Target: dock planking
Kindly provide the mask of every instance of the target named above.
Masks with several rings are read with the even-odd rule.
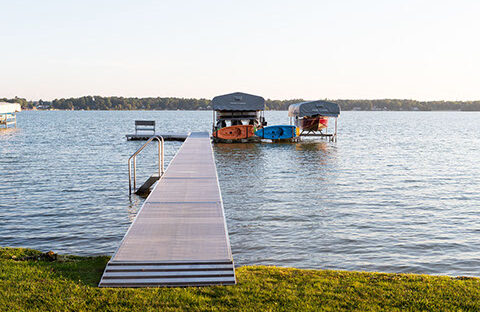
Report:
[[[108,263],[99,285],[101,287],[159,287],[229,285],[236,283],[234,268],[213,152],[209,134],[205,132],[195,132],[190,134],[151,193],[142,206],[115,254]]]

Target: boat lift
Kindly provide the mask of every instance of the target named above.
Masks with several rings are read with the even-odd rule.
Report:
[[[265,106],[265,101],[263,97],[240,92],[233,93],[217,96],[212,99],[213,113],[212,135],[214,142],[256,142],[260,139],[253,136],[247,136],[243,138],[238,138],[231,140],[221,138],[216,135],[217,131],[223,128],[242,125],[245,126],[249,125],[254,127],[254,128],[266,126],[264,114]]]
[[[16,129],[16,113],[21,111],[21,107],[19,103],[14,103],[0,102],[0,125],[2,125],[6,128],[13,124]]]
[[[290,125],[294,125],[300,129],[299,137],[318,137],[325,138],[332,142],[337,142],[337,137],[338,117],[340,114],[340,108],[338,104],[331,102],[320,100],[315,101],[311,101],[296,103],[289,106],[288,111],[288,115],[290,118]],[[328,118],[334,118],[334,128],[333,132],[329,132]]]

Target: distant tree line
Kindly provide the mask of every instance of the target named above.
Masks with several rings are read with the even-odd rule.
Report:
[[[113,97],[91,96],[85,96],[77,98],[57,99],[50,101],[28,101],[25,99],[16,97],[12,99],[0,98],[0,101],[20,103],[24,109],[50,109],[73,110],[211,110],[211,104],[209,99],[177,98],[173,97],[137,98]],[[403,111],[416,110],[422,111],[445,110],[480,111],[480,101],[422,101],[399,99],[379,99],[377,100],[328,100],[339,104],[342,110],[364,110],[368,111],[375,110]],[[267,110],[287,110],[290,104],[303,101],[302,99],[282,100],[275,100],[267,99],[266,104]]]
[[[353,110],[372,111],[377,110],[400,111],[409,111],[413,110],[424,111],[447,110],[452,111],[480,111],[480,101],[422,101],[398,99],[359,100],[331,100],[325,99],[325,100],[339,104],[342,110],[346,111]],[[297,100],[267,100],[266,104],[269,110],[287,110],[289,105],[293,103],[297,103],[304,100],[299,99]]]
[[[448,110],[451,111],[480,111],[480,101],[421,101],[401,99],[380,99],[378,100],[338,100],[332,101],[339,104],[342,110],[375,110],[404,111],[416,110],[423,111]]]
[[[25,108],[29,109],[33,107],[32,102],[27,101],[26,99],[16,97],[12,99],[2,98],[0,98],[0,102],[17,103],[18,103],[21,105],[22,109],[26,109]]]

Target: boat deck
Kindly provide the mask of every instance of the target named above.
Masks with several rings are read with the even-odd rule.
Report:
[[[210,138],[207,132],[195,132],[190,134],[149,196],[138,213],[115,254],[108,263],[99,285],[101,287],[145,287],[168,286],[195,286],[235,284],[235,273],[224,213],[222,200]]]

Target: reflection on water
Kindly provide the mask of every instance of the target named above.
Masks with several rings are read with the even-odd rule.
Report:
[[[214,150],[234,259],[237,265],[266,264],[298,267],[397,272],[437,273],[457,275],[480,275],[480,242],[479,238],[480,174],[477,158],[480,153],[480,113],[343,112],[339,120],[338,143],[310,139],[301,143],[215,144]],[[159,131],[169,132],[208,131],[211,127],[211,112],[132,111],[128,112],[59,112],[23,112],[18,115],[18,130],[0,131],[0,245],[27,247],[86,255],[111,254],[115,251],[144,199],[137,196],[128,197],[127,160],[144,142],[126,142],[124,135],[133,130],[133,121],[137,119],[153,119],[162,127]],[[139,155],[137,178],[141,182],[156,171],[156,147],[152,145]],[[265,115],[270,124],[283,124],[287,122],[286,112],[269,112]],[[166,142],[166,166],[180,146],[180,142]],[[452,130],[447,137],[439,127],[447,119]],[[411,128],[403,127],[406,118],[420,135],[412,136]]]
[[[234,155],[237,153],[231,153],[231,151],[242,150],[258,150],[259,148],[259,144],[257,143],[215,143],[215,146],[216,150],[224,152]]]
[[[328,145],[327,142],[319,141],[302,141],[304,142],[299,142],[295,144],[296,150],[299,151],[318,151],[327,152]]]
[[[319,183],[330,170],[335,158],[328,154],[329,147],[320,142],[310,143],[257,144],[255,149],[249,150],[233,148],[215,148],[221,186],[231,239],[232,247],[237,263],[249,263],[299,266],[299,261],[305,266],[311,265],[312,258],[306,254],[312,250],[304,239],[312,239],[312,231],[323,222],[324,208],[317,204],[327,186]],[[332,177],[330,181],[336,180]]]
[[[137,196],[133,195],[129,197],[129,200],[130,202],[128,206],[128,218],[131,224],[132,221],[133,222],[136,216],[138,210],[141,205],[146,198],[142,196]]]
[[[5,140],[8,139],[9,136],[13,135],[17,132],[21,130],[17,128],[13,128],[11,127],[7,128],[0,126],[0,140],[5,139]]]

